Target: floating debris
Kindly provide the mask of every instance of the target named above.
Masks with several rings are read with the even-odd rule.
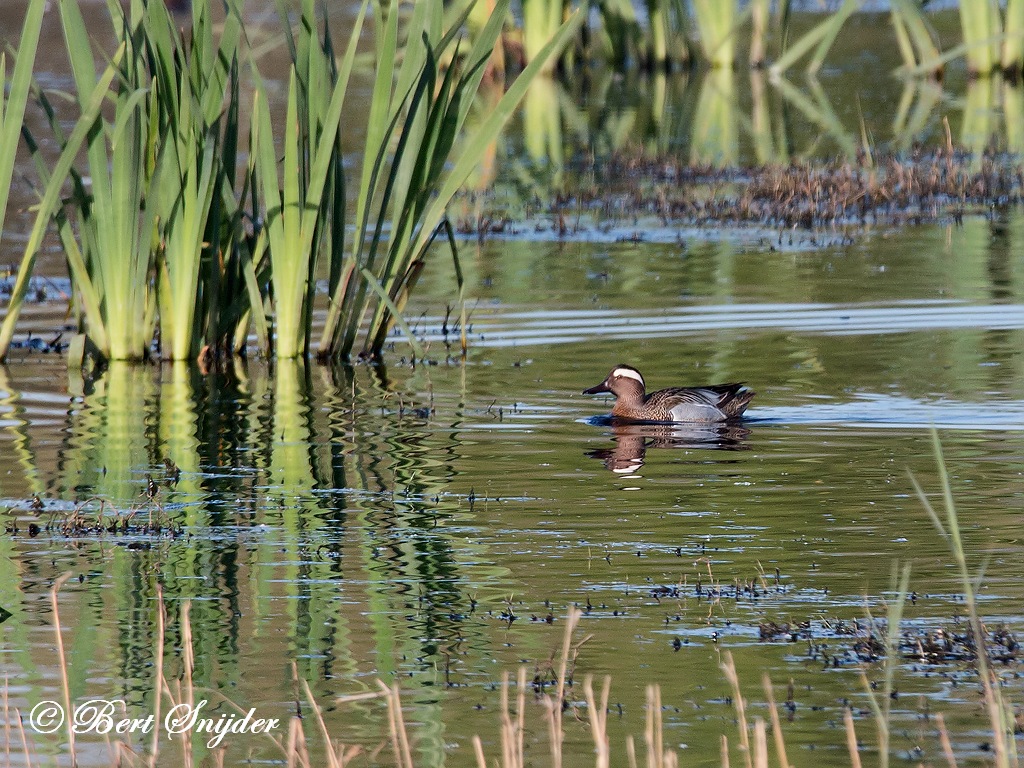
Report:
[[[67,538],[94,537],[112,535],[119,536],[178,537],[184,534],[184,528],[182,524],[173,520],[153,496],[147,496],[145,503],[120,511],[106,499],[90,498],[69,508],[62,508],[59,500],[44,501],[37,496],[25,504],[12,507],[10,513],[14,518],[5,525],[5,532],[12,536],[26,535],[31,539],[43,534]],[[31,515],[40,519],[26,522],[16,518],[22,515]]]

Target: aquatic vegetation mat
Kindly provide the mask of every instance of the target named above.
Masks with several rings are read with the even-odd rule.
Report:
[[[724,226],[770,230],[827,231],[841,230],[846,235],[855,235],[859,227],[912,225],[935,222],[961,222],[964,216],[1021,205],[1024,188],[1024,168],[1015,157],[988,154],[980,158],[966,152],[949,150],[915,154],[909,157],[890,155],[855,163],[842,160],[729,168],[687,163],[674,157],[619,154],[605,161],[571,164],[572,192],[556,193],[525,205],[495,196],[482,196],[476,216],[456,220],[461,234],[482,238],[507,235],[529,239],[536,228],[567,239],[604,231],[621,240],[632,232],[637,240],[659,239],[658,231],[681,227],[719,229]]]
[[[90,498],[76,504],[70,504],[57,500],[44,500],[38,496],[26,501],[0,500],[0,509],[5,508],[10,519],[5,523],[4,530],[9,536],[27,536],[31,539],[41,535],[64,538],[86,538],[107,536],[161,538],[175,538],[185,533],[185,527],[158,502],[154,481],[150,480],[150,495],[142,503],[127,509],[119,509],[107,500],[99,498]]]

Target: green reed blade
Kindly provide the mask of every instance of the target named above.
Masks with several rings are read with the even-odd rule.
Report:
[[[264,88],[258,78],[258,74],[254,72],[256,83],[253,107],[252,150],[255,157],[255,174],[267,205],[266,220],[259,236],[272,251],[277,250],[283,259],[287,243],[279,225],[280,217],[281,195],[277,167],[277,162],[267,96]]]
[[[402,50],[402,61],[393,85],[389,87],[396,93],[410,92],[424,62],[424,53],[420,46],[420,42],[426,34],[428,39],[432,39],[427,30],[428,11],[432,11],[436,0],[425,0],[414,5],[410,16],[404,27],[405,40]]]
[[[467,315],[465,297],[465,280],[458,251],[454,228],[449,221],[445,220],[444,227],[450,251],[452,256],[458,292],[458,307],[459,311],[461,352],[462,356],[466,356],[468,347],[467,338]]]
[[[999,8],[990,0],[962,0],[958,5],[967,60],[970,70],[976,74],[987,75],[997,66],[998,58],[997,48],[1000,31]]]
[[[898,0],[893,3],[890,15],[892,24],[897,38],[897,46],[900,52],[904,67],[909,68],[915,66],[918,58],[910,38],[908,30],[902,14],[897,5]]]
[[[901,43],[901,50],[910,43],[913,47],[913,55],[904,52],[905,67],[911,67],[929,60],[936,60],[940,54],[934,40],[934,35],[918,4],[910,0],[892,0],[892,15],[894,26],[899,30],[897,23],[906,29],[904,36],[908,39]]]
[[[819,65],[828,47],[834,39],[842,25],[858,7],[858,0],[845,0],[838,10],[813,27],[798,40],[790,45],[787,49],[769,68],[773,76],[779,76],[813,49],[817,49],[814,59]]]
[[[24,115],[32,84],[32,75],[46,2],[42,0],[32,0],[27,10],[21,33],[18,51],[11,77],[9,92],[5,95],[3,91],[7,87],[6,68],[6,58],[0,54],[0,242],[2,237],[10,189]]]
[[[66,255],[72,281],[76,286],[78,299],[83,303],[86,316],[97,319],[98,327],[94,328],[94,334],[105,343],[106,333],[102,318],[99,293],[89,277],[87,265],[77,242],[69,219],[63,207],[58,206],[55,211],[58,234]],[[35,96],[46,117],[56,139],[57,145],[63,147],[68,143],[60,122],[45,92],[36,86]],[[41,181],[43,190],[49,188],[51,176],[50,170],[31,132],[26,128],[23,134]],[[71,199],[81,201],[87,198],[84,182],[72,166],[69,172],[73,190]]]
[[[430,41],[440,36],[440,32],[431,34],[443,21],[443,13],[439,13],[436,0],[426,0],[415,5],[413,13],[405,27],[406,40],[403,50],[403,58],[394,87],[394,93],[402,94],[411,93],[427,61],[427,53]],[[412,176],[414,165],[415,153],[406,153],[399,168],[392,201],[393,211],[404,211],[406,195],[413,190]],[[412,146],[418,146],[422,140],[425,116],[421,111],[409,109],[404,130],[410,133]],[[406,109],[404,99],[396,103],[395,110]],[[472,2],[466,11],[472,10]]]
[[[735,60],[735,43],[738,30],[753,13],[753,6],[749,5],[740,12],[735,0],[692,0],[699,33],[700,41],[706,60],[714,67],[731,67]]]
[[[255,266],[263,257],[267,248],[267,242],[266,229],[257,238],[253,252],[250,257],[246,249],[242,249],[242,271],[254,328],[259,346],[268,356],[271,352],[270,343],[270,332],[263,306],[263,299],[259,286],[264,282],[257,277]]]
[[[522,29],[522,37],[527,63],[539,57],[543,62],[542,68],[548,72],[552,71],[557,61],[544,57],[542,52],[546,42],[550,40],[562,23],[566,3],[562,0],[523,0],[522,7],[523,22]]]
[[[299,82],[294,66],[291,75],[284,147],[284,186],[279,188],[272,132],[264,87],[256,74],[259,154],[255,165],[268,206],[266,226],[272,267],[271,278],[274,286],[276,349],[279,357],[294,357],[304,353],[308,345],[308,317],[311,298],[308,285],[316,260],[317,233],[322,230],[324,213],[322,209],[332,168],[339,169],[336,139],[349,81],[357,38],[367,6],[364,0],[347,54],[327,108],[322,117],[322,129],[307,161],[305,153],[300,151],[300,141],[311,140],[299,134]],[[300,183],[304,162],[308,162],[306,184]],[[333,225],[342,228],[345,222],[338,220]]]
[[[329,290],[332,298],[319,345],[320,354],[324,354],[330,345],[330,340],[335,337],[341,318],[342,306],[339,302],[339,296],[344,296],[346,289],[342,276],[345,271],[351,272],[351,260],[348,269],[344,268],[340,259],[332,260]],[[338,74],[336,89],[340,104],[344,103],[345,96],[354,64],[358,41],[363,25],[369,0],[363,0],[359,13],[354,24]],[[343,245],[344,219],[336,219],[335,229],[340,231],[338,241]],[[343,169],[339,163],[336,171],[340,176],[340,184],[344,183]],[[360,237],[359,212],[356,213],[357,241]],[[344,199],[338,202],[340,210],[344,210]],[[353,244],[353,254],[358,249]],[[336,251],[343,256],[343,251]]]
[[[417,217],[414,239],[389,261],[389,294],[391,302],[379,307],[368,331],[369,351],[378,354],[385,341],[389,325],[395,321],[394,308],[404,306],[408,292],[416,281],[425,252],[434,238],[449,202],[479,162],[525,94],[529,84],[543,69],[545,60],[559,51],[581,22],[583,16],[578,10],[562,26],[557,33],[521,73],[487,118],[461,148],[460,156],[441,184],[432,183],[421,199],[429,203]],[[476,60],[454,89],[451,113],[455,118],[447,124],[451,133],[461,127],[464,116],[462,105],[475,94],[484,58]],[[454,134],[443,140],[444,154],[449,154]],[[497,36],[497,28],[489,23],[484,34]],[[502,18],[502,10],[497,10],[491,19]],[[487,51],[491,50],[484,39],[480,46]],[[437,113],[444,124],[444,111]]]
[[[267,222],[278,234],[277,247],[271,242],[272,281],[275,310],[275,343],[278,357],[290,358],[302,355],[304,330],[301,323],[303,314],[302,306],[306,277],[310,273],[309,264],[314,255],[309,251],[313,233],[302,227],[302,208],[307,203],[303,199],[305,191],[300,188],[300,158],[298,114],[298,86],[296,73],[293,66],[290,75],[284,139],[283,184],[281,191],[281,207],[275,224]]]
[[[813,76],[819,71],[841,28],[857,9],[859,4],[858,0],[847,0],[826,22],[825,34],[819,42],[811,59],[806,69],[807,73]]]
[[[490,143],[494,141],[524,96],[531,82],[542,72],[544,61],[557,53],[576,32],[583,20],[581,12],[577,10],[564,23],[539,53],[537,58],[530,62],[509,88],[487,118],[461,148],[459,156],[423,215],[423,221],[413,248],[416,259],[422,255],[424,247],[443,216],[449,202],[484,155]],[[509,0],[503,0],[498,6],[507,6]]]
[[[370,189],[376,190],[379,176],[387,171],[384,185],[381,190],[373,232],[364,257],[351,261],[352,267],[366,268],[372,271],[376,269],[377,257],[384,243],[384,227],[387,221],[386,215],[392,203],[392,199],[407,150],[410,146],[410,137],[414,134],[415,116],[429,84],[429,77],[420,80],[413,94],[400,100],[401,104],[409,103],[405,127],[392,154],[390,166],[387,162],[390,139],[402,118],[400,110],[395,112],[385,131],[388,140],[381,144],[374,164]],[[355,284],[354,292],[343,298],[343,305],[348,313],[347,324],[343,334],[342,349],[351,350],[368,308],[367,286],[360,281]],[[401,232],[391,232],[389,244],[393,245],[401,239]]]
[[[356,234],[345,267],[332,278],[332,298],[320,347],[321,354],[346,355],[352,350],[371,293],[378,297],[376,314],[367,333],[369,349],[378,351],[419,270],[417,264],[437,231],[448,202],[472,171],[525,92],[527,83],[542,69],[543,60],[532,61],[491,116],[483,124],[483,137],[468,140],[454,166],[447,170],[447,158],[459,134],[508,9],[508,0],[502,1],[491,17],[483,33],[478,37],[464,75],[450,69],[435,89],[437,51],[431,52],[429,32],[422,48],[409,41],[404,51],[406,59],[397,79],[406,83],[410,72],[418,72],[408,91],[396,87],[394,60],[397,47],[397,17],[389,4],[378,45],[380,67],[375,81],[362,172],[356,204]],[[444,15],[440,2],[417,5],[413,29],[438,30]],[[562,46],[583,18],[577,13],[543,50],[546,57]],[[389,214],[392,218],[383,262],[376,264],[385,238],[384,223]],[[450,29],[441,39],[448,45],[456,38]],[[395,150],[388,149],[401,119]]]
[[[460,99],[460,108],[458,112],[458,121],[455,126],[456,133],[460,133],[473,106],[474,100],[486,71],[486,63],[502,33],[503,21],[510,5],[506,0],[500,0],[486,23],[474,38],[472,46],[466,58],[467,62],[477,62],[463,79],[463,89],[466,97]]]
[[[298,61],[298,55],[293,28],[288,22],[291,12],[291,8],[287,0],[275,0],[278,14],[284,25],[284,38],[289,52],[290,58],[293,62]]]
[[[404,333],[417,359],[424,359],[424,349],[402,316],[401,312],[393,302],[387,291],[383,288],[374,275],[368,269],[362,268],[361,273],[367,285],[378,297],[384,305],[388,307],[395,322]]]
[[[398,13],[394,4],[390,3],[379,53],[380,58],[373,89],[364,149],[362,174],[357,198],[355,219],[357,236],[354,245],[357,263],[368,224],[369,211],[374,191],[373,182],[380,170],[376,159],[383,156],[382,150],[386,148],[397,113],[393,116],[391,112],[394,71],[394,62],[397,49]]]
[[[120,81],[114,101],[114,127],[112,131],[101,121],[88,137],[86,155],[92,184],[91,198],[80,207],[85,259],[107,321],[106,330],[107,346],[99,348],[102,354],[120,359],[144,357],[152,333],[148,323],[151,313],[147,276],[150,264],[149,251],[154,212],[151,205],[142,214],[143,174],[148,166],[144,161],[152,152],[151,137],[146,114],[147,102],[136,94],[144,79],[144,65],[120,5],[114,2],[110,7],[115,30],[122,38],[126,51],[117,72]],[[84,22],[76,1],[60,0],[61,18],[75,80],[79,87],[79,100],[83,99],[95,81],[95,71]],[[133,20],[140,8],[133,2]]]
[[[1004,36],[1001,59],[1001,65],[1004,70],[1020,73],[1024,65],[1024,0],[1007,0],[1005,9],[1003,30]]]
[[[389,295],[394,296],[396,283],[409,268],[404,260],[408,254],[407,243],[424,204],[423,193],[432,189],[426,173],[433,162],[438,132],[447,101],[454,69],[450,67],[440,88],[436,87],[436,63],[429,51],[429,45],[425,38],[424,45],[427,50],[427,63],[409,103],[408,112],[392,161],[391,170],[382,197],[377,224],[373,239],[375,243],[381,242],[385,213],[391,206],[391,193],[398,187],[406,187],[411,194],[394,203],[395,218],[389,237],[386,260],[379,268],[375,268],[374,257],[378,248],[373,248],[367,258],[367,269],[376,270],[378,282]],[[381,326],[381,320],[391,308],[387,303],[378,303],[370,328],[371,335]],[[408,170],[408,179],[401,183],[401,173]],[[361,322],[361,315],[353,315],[353,329],[356,322]],[[422,115],[421,106],[428,112]],[[449,155],[445,148],[444,157]]]
[[[29,239],[25,247],[14,286],[12,290],[7,313],[0,328],[0,360],[6,359],[18,316],[28,289],[29,281],[42,240],[50,220],[60,201],[62,186],[83,143],[92,131],[126,48],[122,42],[114,55],[111,62],[89,90],[84,109],[61,152],[44,192]],[[101,336],[97,336],[97,343],[107,340]]]

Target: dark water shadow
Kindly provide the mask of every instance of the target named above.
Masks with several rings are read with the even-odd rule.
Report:
[[[741,423],[719,424],[676,424],[633,422],[624,422],[605,415],[585,420],[590,424],[610,427],[614,443],[612,447],[597,449],[586,452],[587,456],[603,461],[606,469],[618,474],[631,474],[643,467],[647,449],[673,449],[744,450],[750,431]]]

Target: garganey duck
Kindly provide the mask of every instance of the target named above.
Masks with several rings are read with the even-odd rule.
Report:
[[[652,422],[715,423],[739,419],[756,393],[742,383],[735,383],[697,387],[681,387],[667,388],[646,394],[644,379],[638,370],[628,365],[617,365],[602,383],[585,390],[583,394],[612,393],[616,398],[611,417],[629,421]]]

